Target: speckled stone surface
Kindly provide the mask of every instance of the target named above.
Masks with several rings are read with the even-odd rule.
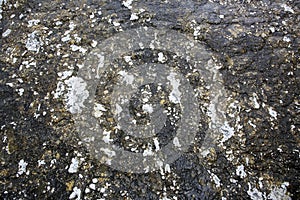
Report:
[[[300,2],[296,0],[277,1],[261,0],[191,0],[141,1],[75,0],[71,1],[57,0],[50,1],[36,0],[0,0],[1,29],[0,52],[0,193],[1,199],[186,199],[275,199],[300,199],[300,118],[300,104],[299,100],[300,76],[299,48],[300,44]],[[189,58],[176,57],[175,53],[156,49],[143,49],[115,59],[113,63],[126,69],[132,65],[140,65],[146,63],[160,63],[183,67],[179,69],[195,88],[202,92],[198,98],[199,104],[207,114],[201,118],[199,132],[195,137],[195,141],[185,153],[169,165],[162,166],[160,170],[140,174],[119,171],[95,158],[80,137],[75,125],[77,121],[72,112],[70,88],[75,87],[75,91],[81,91],[80,87],[72,86],[85,62],[88,55],[104,41],[120,33],[141,27],[162,28],[185,35],[195,43],[204,47],[216,64],[220,79],[226,92],[222,110],[226,120],[220,128],[212,146],[203,151],[203,139],[214,117],[212,109],[208,106],[212,101],[206,94],[210,94],[210,89],[205,83],[205,79],[188,67]],[[166,126],[153,142],[154,150],[167,144],[174,136],[176,118],[180,113],[180,107],[169,98],[167,89],[160,90],[151,85],[144,85],[142,92],[132,97],[132,113],[140,123],[148,123],[147,112],[153,112],[148,104],[141,105],[140,99],[144,91],[167,108],[173,107],[168,112],[170,125]],[[96,98],[104,107],[99,115],[103,126],[112,127],[114,122],[109,111],[108,100],[116,75],[121,72],[112,70],[97,87]],[[142,145],[135,145],[144,141],[130,140],[124,135],[112,132],[106,141],[112,140],[127,151],[145,151]],[[186,44],[180,44],[184,49]]]

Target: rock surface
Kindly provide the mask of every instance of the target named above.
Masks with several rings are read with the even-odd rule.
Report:
[[[48,1],[34,0],[1,1],[0,80],[0,145],[1,149],[0,180],[0,196],[5,199],[223,199],[300,199],[300,193],[300,125],[299,113],[300,65],[299,58],[300,36],[300,2],[295,0],[279,1],[259,0],[197,0],[142,1],[76,0],[71,1],[59,0]],[[120,172],[94,158],[79,137],[66,95],[86,57],[98,44],[120,32],[124,32],[142,26],[174,30],[184,34],[198,43],[205,46],[219,66],[219,70],[226,92],[226,113],[227,123],[221,127],[221,134],[217,141],[201,159],[197,154],[203,154],[200,142],[195,142],[188,151],[173,163],[165,166],[158,171],[141,174]],[[134,58],[132,64],[143,62],[179,63],[182,67],[186,65],[185,59],[172,61],[173,52],[150,51],[137,52],[115,62],[125,66]],[[174,127],[170,125],[157,137],[160,145],[172,140]],[[111,135],[107,140],[114,139],[129,152],[131,146],[124,141],[120,135]],[[198,138],[209,128],[211,116],[202,118],[202,131]],[[191,82],[196,84],[201,82],[201,77],[191,75]],[[136,98],[136,112],[141,111],[137,94]],[[165,105],[174,105],[166,99],[161,98]],[[203,99],[199,99],[200,105],[206,105],[203,93]],[[105,93],[104,86],[98,89],[99,94]],[[152,111],[148,103],[143,111]],[[170,115],[175,118],[178,110],[174,110]],[[105,119],[110,120],[108,113]],[[105,102],[104,96],[99,97]],[[158,143],[154,141],[156,149]]]

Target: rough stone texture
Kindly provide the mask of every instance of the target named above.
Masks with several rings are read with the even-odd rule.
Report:
[[[36,0],[27,0],[13,1],[2,2],[0,72],[0,145],[1,149],[0,180],[0,196],[5,199],[163,199],[300,199],[300,193],[299,110],[300,66],[299,62],[300,32],[300,2],[296,0],[285,1],[221,0],[204,1],[199,0],[139,1],[127,2],[102,0],[67,1],[61,0],[48,1]],[[192,37],[198,42],[207,46],[221,65],[221,71],[225,87],[228,92],[231,109],[228,113],[229,125],[234,128],[234,135],[228,140],[212,149],[203,161],[196,156],[199,150],[197,144],[172,164],[170,172],[164,170],[140,175],[118,172],[100,163],[91,156],[78,137],[71,114],[67,109],[63,98],[54,98],[58,83],[63,80],[58,73],[69,70],[72,76],[76,74],[86,55],[92,48],[93,41],[100,42],[122,30],[128,30],[139,26],[162,27],[178,31]],[[69,168],[74,159],[79,161],[78,169],[70,172]],[[27,163],[24,171],[20,170],[21,160]],[[138,19],[130,20],[132,13],[136,13]]]

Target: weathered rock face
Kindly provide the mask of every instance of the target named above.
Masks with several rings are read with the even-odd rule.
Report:
[[[133,0],[119,1],[74,0],[70,2],[62,0],[48,1],[35,0],[5,1],[0,0],[1,11],[0,98],[0,129],[1,137],[0,192],[3,199],[296,199],[300,198],[299,89],[300,1],[202,0],[137,1]],[[134,170],[134,157],[119,161],[113,160],[116,152],[106,150],[107,157],[104,161],[84,139],[91,129],[83,131],[76,126],[87,128],[88,121],[79,113],[90,111],[85,109],[92,94],[97,108],[90,110],[94,120],[104,131],[98,136],[103,143],[117,146],[128,152],[141,153],[147,158],[160,151],[170,143],[179,148],[184,142],[184,138],[176,138],[176,131],[183,127],[183,131],[193,127],[197,128],[193,142],[173,162],[160,164],[157,170],[147,172],[152,163],[143,163],[144,173],[121,169],[131,163]],[[139,138],[128,134],[118,125],[115,113],[121,113],[119,106],[112,105],[122,94],[115,91],[123,86],[116,86],[122,79],[129,86],[140,82],[136,75],[151,76],[151,65],[160,66],[167,65],[172,68],[164,80],[171,86],[144,82],[128,100],[130,118],[134,125],[146,125],[156,118],[156,111],[162,108],[165,115],[163,127],[153,138]],[[190,123],[189,116],[184,114],[186,108],[193,108],[191,103],[185,104],[179,101],[195,97],[199,111],[199,124]],[[93,52],[108,53],[119,56],[106,63],[105,58],[97,57],[94,71],[88,61]],[[147,66],[150,62],[149,73],[140,73],[134,66]],[[88,75],[99,78],[94,90],[88,79]],[[184,88],[188,83],[196,94],[192,97]],[[87,66],[91,67],[90,74],[81,74]],[[98,69],[105,63],[109,67],[105,72]],[[187,81],[185,85],[177,74]],[[156,102],[160,107],[152,107]]]

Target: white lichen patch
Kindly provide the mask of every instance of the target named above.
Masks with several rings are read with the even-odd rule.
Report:
[[[95,190],[96,190],[96,185],[93,183],[92,182],[89,186],[90,189]]]
[[[56,159],[52,159],[50,162],[50,167],[54,166],[57,161]]]
[[[245,171],[244,170],[244,165],[239,165],[238,167],[237,165],[236,174],[242,178],[245,178],[247,175]]]
[[[291,40],[288,36],[284,36],[283,39],[284,42],[291,42]]]
[[[98,43],[98,42],[94,40],[92,40],[91,45],[94,49],[97,45]]]
[[[98,182],[98,179],[97,178],[93,178],[92,181],[94,184]]]
[[[60,21],[56,21],[55,24],[57,26],[59,26],[63,24],[64,23]]]
[[[18,93],[21,97],[23,95],[24,91],[24,89],[22,88],[18,89],[17,90]]]
[[[216,186],[218,189],[221,185],[221,181],[219,177],[213,173],[208,170],[208,171]]]
[[[2,33],[2,37],[4,38],[8,36],[11,32],[11,29],[7,29],[6,31]]]
[[[46,160],[38,160],[38,167],[39,167],[46,164],[45,161]]]
[[[142,107],[143,111],[147,112],[148,113],[152,113],[153,112],[153,108],[151,104],[144,104]]]
[[[165,169],[164,169],[166,173],[171,173],[171,169],[169,164],[166,164],[165,167]]]
[[[69,199],[75,199],[76,197],[76,200],[80,200],[81,198],[81,190],[79,188],[75,187],[74,187],[72,192],[69,197]]]
[[[256,93],[255,94],[254,92],[252,97],[250,97],[251,102],[252,100],[253,106],[255,109],[259,109],[260,108],[260,104],[258,102],[258,97]]]
[[[277,113],[274,109],[273,111],[273,108],[269,107],[271,108],[268,108],[269,114],[275,119],[277,119]]]
[[[130,19],[132,21],[139,19],[138,15],[136,13],[132,13]]]
[[[159,160],[156,160],[156,164],[155,162],[157,168],[158,167],[159,168],[162,175],[164,174],[163,165],[164,164],[163,161]]]
[[[132,56],[124,56],[124,57],[125,63],[126,61],[129,65],[133,65],[133,63],[131,57]]]
[[[73,71],[69,70],[68,71],[58,72],[57,74],[61,80],[63,80],[69,77],[73,74]]]
[[[2,14],[3,10],[2,12],[2,6],[6,4],[7,0],[0,0],[0,21],[2,18]]]
[[[199,26],[198,25],[196,21],[194,20],[192,20],[190,26],[190,27],[193,31],[193,35],[196,39],[200,34],[201,27]]]
[[[33,20],[29,20],[28,23],[28,27],[30,27],[38,25],[39,22],[40,24],[40,20],[38,19],[31,19]]]
[[[143,156],[149,156],[150,154],[150,156],[154,154],[151,147],[153,146],[149,145],[148,146],[143,152]]]
[[[12,88],[14,88],[14,83],[7,83],[5,84]]]
[[[169,80],[172,87],[172,90],[170,94],[169,95],[169,100],[174,103],[180,103],[181,99],[181,92],[179,90],[180,82],[177,78],[176,80],[176,73],[172,72],[171,72],[169,76],[167,76],[168,81]]]
[[[208,155],[210,154],[210,150],[208,149],[203,149],[200,153],[203,158],[204,158]]]
[[[73,45],[70,45],[71,50],[74,51],[78,51],[84,54],[87,52],[87,49],[83,48],[83,47],[72,44]]]
[[[265,194],[264,194],[258,190],[258,189],[254,187],[252,188],[250,183],[248,183],[249,188],[248,189],[247,193],[252,200],[264,200],[265,198]]]
[[[279,5],[283,8],[284,8],[285,13],[286,12],[289,12],[294,13],[294,10],[289,6],[283,3],[284,4]]]
[[[61,81],[60,80],[57,84],[57,87],[53,95],[55,99],[56,99],[63,96],[65,91],[65,87],[66,88],[64,83]]]
[[[117,27],[121,25],[119,22],[115,21],[111,22],[113,23],[113,25]]]
[[[62,43],[63,42],[66,42],[70,40],[71,40],[71,38],[69,34],[67,34],[67,35],[61,38]]]
[[[123,1],[122,4],[123,5],[129,9],[133,8],[132,7],[132,5],[131,5],[133,1],[134,0],[125,0],[127,1]]]
[[[220,187],[221,185],[220,179],[218,178],[219,177],[214,174],[213,175],[213,176],[214,177],[212,177],[216,185],[216,187]]]
[[[275,32],[275,28],[274,27],[270,27],[269,29],[273,34]]]
[[[70,21],[69,26],[70,31],[74,30],[76,26],[76,24],[72,21]]]
[[[40,39],[36,34],[36,31],[35,31],[30,34],[28,34],[28,36],[26,44],[26,48],[30,51],[40,52],[39,51],[40,47],[44,44],[43,43]]]
[[[162,200],[173,200],[169,198],[168,198],[166,193],[163,193],[164,196],[161,198],[159,199]]]
[[[18,177],[19,176],[25,173],[28,174],[27,170],[26,170],[28,163],[23,160],[25,159],[21,159],[18,164],[18,171],[16,176]]]
[[[89,97],[89,93],[86,89],[87,85],[85,81],[82,78],[78,77],[71,77],[71,78],[66,80],[65,83],[67,86],[66,103],[67,107],[72,114],[77,113],[81,113],[82,109],[84,106],[84,101]],[[62,89],[64,89],[63,86]],[[59,93],[61,93],[60,90]]]
[[[116,156],[116,155],[115,151],[111,150],[107,148],[101,148],[100,150],[106,154],[107,156],[111,158],[112,157]]]
[[[117,73],[123,77],[122,81],[125,82],[127,83],[125,84],[132,84],[134,80],[134,76],[130,74],[129,74],[125,71],[119,71],[121,72]]]
[[[167,59],[166,58],[162,52],[159,52],[158,55],[158,61],[162,63],[166,62]]]
[[[173,141],[173,145],[178,148],[182,147],[181,146],[181,145],[179,141],[178,137],[174,137]]]
[[[154,137],[156,138],[153,139],[155,147],[155,151],[159,151],[160,149],[158,138]]]
[[[96,55],[98,59],[98,62],[96,74],[95,78],[100,78],[100,77],[99,73],[100,69],[104,67],[104,63],[105,57],[103,55],[99,54]]]
[[[71,173],[76,173],[78,170],[79,164],[79,160],[76,156],[75,158],[72,158],[70,166],[69,165],[68,172]]]
[[[103,105],[98,103],[95,103],[94,106],[93,112],[94,110],[93,115],[97,118],[98,118],[102,116],[103,114],[103,112],[107,111]]]
[[[118,115],[123,111],[122,107],[118,104],[114,105],[117,107],[115,107],[116,111],[115,109],[116,115]]]
[[[104,129],[103,134],[104,135],[102,139],[103,139],[104,142],[108,144],[109,143],[113,141],[114,140],[110,138],[110,132],[109,131],[105,131]]]
[[[222,137],[221,143],[223,143],[231,138],[234,134],[234,128],[229,125],[228,122],[225,122],[223,126],[220,129],[220,130],[223,135],[223,139]]]
[[[280,187],[276,187],[269,193],[268,198],[268,199],[275,200],[289,200],[293,199],[287,194],[287,186],[289,186],[289,183],[287,182],[283,182],[285,183],[282,183]]]

